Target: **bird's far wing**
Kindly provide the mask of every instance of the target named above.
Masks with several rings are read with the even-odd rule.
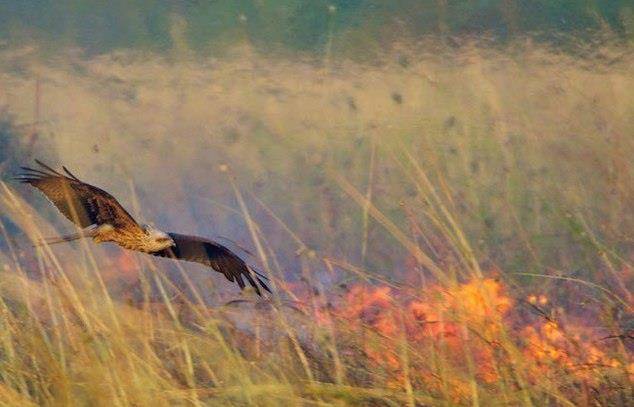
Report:
[[[256,292],[261,296],[260,286],[270,293],[270,288],[261,280],[267,278],[251,268],[239,257],[232,252],[227,248],[215,242],[201,237],[184,235],[173,233],[169,233],[175,244],[173,247],[152,253],[153,255],[203,264],[223,274],[229,281],[237,283],[242,290],[245,286],[244,278],[246,279]]]
[[[97,187],[84,183],[63,167],[65,174],[60,173],[39,161],[35,161],[42,169],[37,169],[26,167],[20,167],[25,171],[14,179],[27,183],[40,190],[57,209],[67,218],[83,228],[94,225],[109,224],[116,228],[125,229],[137,229],[141,228],[128,212],[121,206],[113,196]]]

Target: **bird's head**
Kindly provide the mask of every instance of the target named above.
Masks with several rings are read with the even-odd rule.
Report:
[[[144,225],[143,227],[146,233],[148,240],[149,251],[158,251],[166,249],[170,247],[175,246],[175,243],[171,237],[166,233],[156,228],[151,225]]]

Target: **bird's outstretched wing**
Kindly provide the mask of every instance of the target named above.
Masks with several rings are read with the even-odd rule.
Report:
[[[227,248],[215,242],[201,237],[184,235],[173,233],[168,233],[176,245],[166,249],[151,253],[152,255],[200,263],[209,267],[216,271],[222,273],[229,281],[237,283],[241,289],[245,287],[245,278],[259,295],[262,295],[260,288],[261,287],[270,293],[270,288],[261,280],[267,278],[251,268],[240,258]]]
[[[21,167],[24,172],[16,177],[18,181],[29,184],[40,190],[59,211],[67,218],[79,226],[85,228],[94,225],[110,224],[115,228],[134,231],[140,231],[141,227],[132,217],[117,201],[113,196],[101,189],[83,182],[73,175],[66,167],[62,167],[65,174],[60,173],[38,160],[34,160],[42,169],[37,169],[26,167]]]

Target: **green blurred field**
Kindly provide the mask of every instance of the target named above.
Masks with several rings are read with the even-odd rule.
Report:
[[[634,281],[634,60],[630,45],[605,45],[576,57],[524,41],[493,48],[466,41],[451,48],[430,39],[415,46],[401,45],[370,64],[333,59],[266,58],[249,47],[236,48],[219,59],[193,54],[184,42],[167,55],[120,51],[88,58],[69,50],[46,59],[37,48],[4,49],[0,54],[0,96],[9,154],[1,170],[3,228],[0,283],[0,399],[6,405],[281,405],[627,405],[632,396],[632,285]],[[34,157],[66,165],[80,177],[111,192],[138,217],[168,230],[228,237],[255,251],[254,261],[274,276],[279,292],[272,304],[256,304],[248,292],[246,304],[219,306],[240,296],[225,280],[184,264],[184,276],[170,264],[91,245],[58,246],[35,253],[26,239],[70,229],[43,198],[8,180],[17,166]],[[436,290],[467,298],[472,282],[495,278],[502,292],[484,290],[474,303],[454,305],[445,322],[455,327],[461,353],[410,324],[416,303],[437,304]],[[566,342],[566,359],[552,356],[548,364],[527,350],[525,330],[531,327],[556,343]],[[505,305],[482,320],[469,317],[499,301]],[[368,288],[368,283],[391,289],[388,300]],[[488,381],[479,358],[485,358],[496,380]],[[394,354],[394,360],[377,359],[376,354]],[[549,299],[536,307],[532,295]],[[557,323],[556,338],[547,328]],[[488,344],[497,350],[482,355]]]

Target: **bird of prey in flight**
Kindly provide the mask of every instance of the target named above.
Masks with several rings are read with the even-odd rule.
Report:
[[[151,226],[137,223],[112,195],[101,189],[81,181],[63,166],[64,175],[38,160],[35,160],[41,169],[21,167],[24,172],[15,178],[19,181],[29,184],[41,191],[62,214],[81,228],[80,233],[44,240],[49,244],[72,241],[82,238],[92,238],[96,243],[113,242],[126,249],[138,251],[157,256],[200,263],[222,273],[229,281],[237,283],[241,289],[245,287],[245,279],[254,289],[258,295],[262,295],[260,287],[271,292],[263,280],[267,278],[249,266],[239,257],[226,247],[206,238],[173,233],[166,233]]]

